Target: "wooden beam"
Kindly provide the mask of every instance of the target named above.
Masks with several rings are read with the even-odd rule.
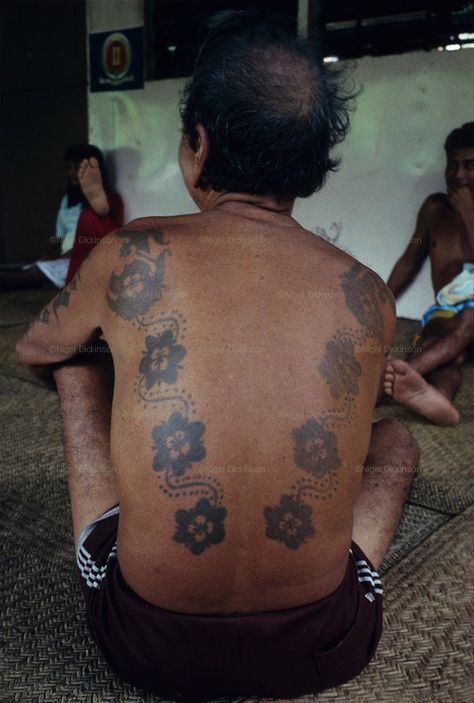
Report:
[[[298,0],[298,33],[305,37],[310,38],[314,35],[317,19],[322,10],[326,0]]]

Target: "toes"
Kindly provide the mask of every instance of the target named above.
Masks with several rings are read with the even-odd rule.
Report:
[[[408,363],[402,360],[393,360],[391,363],[394,373],[402,375],[404,375],[408,372],[410,368]]]
[[[393,388],[394,384],[395,376],[391,375],[386,375],[384,379],[384,383],[383,384],[384,390],[387,395],[392,395],[393,393]]]
[[[87,159],[83,159],[80,163],[78,172],[78,176],[79,178],[83,177],[85,173],[88,166],[88,161]]]

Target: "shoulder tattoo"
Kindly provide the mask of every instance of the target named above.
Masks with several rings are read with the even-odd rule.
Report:
[[[164,284],[165,264],[165,257],[171,253],[169,248],[160,249],[158,253],[149,246],[152,242],[162,247],[168,244],[159,230],[147,229],[149,230],[120,230],[116,236],[125,239],[119,250],[119,272],[112,272],[109,281],[109,288],[106,298],[110,309],[119,316],[128,321],[137,321],[149,312],[152,307],[161,299]]]
[[[381,337],[383,333],[383,327],[384,321],[381,307],[387,302],[393,303],[386,287],[376,274],[355,263],[350,269],[343,274],[340,279],[345,301],[348,308],[362,327],[362,333],[364,337]]]

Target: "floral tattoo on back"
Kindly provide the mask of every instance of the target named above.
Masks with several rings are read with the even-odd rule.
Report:
[[[188,509],[178,509],[175,514],[176,528],[172,540],[183,545],[195,556],[201,555],[213,545],[221,543],[225,536],[224,521],[228,510],[222,505],[223,495],[219,482],[213,477],[195,474],[195,469],[206,457],[204,438],[206,427],[202,421],[194,419],[196,412],[196,405],[190,394],[177,385],[179,373],[183,366],[187,352],[181,336],[183,327],[178,312],[174,311],[175,316],[162,316],[152,324],[153,330],[145,339],[145,348],[140,364],[135,389],[141,402],[150,407],[159,408],[164,419],[152,429],[153,469],[160,477],[160,488],[168,497],[191,498],[195,501]]]
[[[341,286],[347,306],[363,328],[363,337],[378,336],[383,328],[383,318],[380,303],[385,301],[388,297],[385,287],[376,279],[374,273],[355,263],[341,278]]]
[[[107,302],[111,310],[127,321],[140,320],[147,314],[154,304],[161,299],[164,282],[164,271],[165,257],[170,254],[169,248],[162,249],[158,256],[151,253],[150,240],[163,247],[167,244],[160,230],[120,230],[117,235],[125,240],[120,249],[120,258],[128,259],[119,273],[112,272],[109,282],[109,290],[107,294]]]
[[[357,359],[356,346],[369,339],[381,340],[383,336],[383,322],[382,305],[390,301],[386,287],[374,274],[360,265],[355,263],[340,279],[341,288],[346,304],[359,326],[339,329],[326,344],[324,355],[317,365],[317,370],[327,384],[337,409],[318,418],[311,417],[292,431],[293,451],[293,463],[307,475],[298,480],[287,494],[282,495],[278,505],[265,507],[263,512],[266,523],[266,536],[283,544],[290,549],[297,549],[317,533],[313,524],[313,507],[304,501],[304,497],[326,500],[335,494],[339,481],[337,477],[341,464],[338,449],[337,435],[330,429],[353,422],[356,398],[359,393],[359,378],[362,373],[362,368]]]
[[[187,500],[188,504],[175,511],[175,529],[172,539],[178,544],[182,545],[195,557],[224,541],[227,510],[223,505],[223,491],[216,477],[196,474],[196,469],[206,456],[205,437],[206,425],[196,418],[196,404],[191,395],[179,384],[180,374],[187,360],[187,350],[184,343],[187,322],[180,311],[162,312],[155,318],[154,308],[161,301],[165,284],[165,258],[171,255],[170,245],[160,230],[126,231],[118,234],[125,239],[120,249],[120,259],[124,260],[121,270],[111,274],[107,299],[110,309],[125,321],[130,322],[140,329],[144,335],[142,354],[134,387],[139,403],[153,412],[154,418],[161,420],[152,428],[151,443],[153,455],[152,469],[158,476],[160,490],[169,498]]]
[[[290,549],[296,549],[317,533],[312,522],[313,510],[311,506],[303,501],[304,497],[325,499],[336,490],[338,484],[337,473],[341,465],[338,451],[336,435],[325,427],[324,423],[311,416],[304,424],[292,431],[291,435],[293,442],[293,460],[295,465],[308,476],[297,480],[289,493],[282,496],[278,505],[265,507],[263,512],[266,523],[266,536],[283,544]]]

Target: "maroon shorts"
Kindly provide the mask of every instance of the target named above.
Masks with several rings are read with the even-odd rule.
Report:
[[[218,697],[246,696],[288,698],[314,693],[347,682],[361,672],[374,654],[382,629],[382,590],[379,576],[358,546],[353,542],[349,555],[346,573],[342,583],[332,594],[314,603],[282,610],[243,614],[207,615],[178,613],[148,603],[131,590],[123,578],[116,556],[116,541],[119,513],[118,507],[107,512],[84,531],[79,541],[77,557],[91,632],[109,663],[120,677],[140,688],[168,699],[203,700]]]

